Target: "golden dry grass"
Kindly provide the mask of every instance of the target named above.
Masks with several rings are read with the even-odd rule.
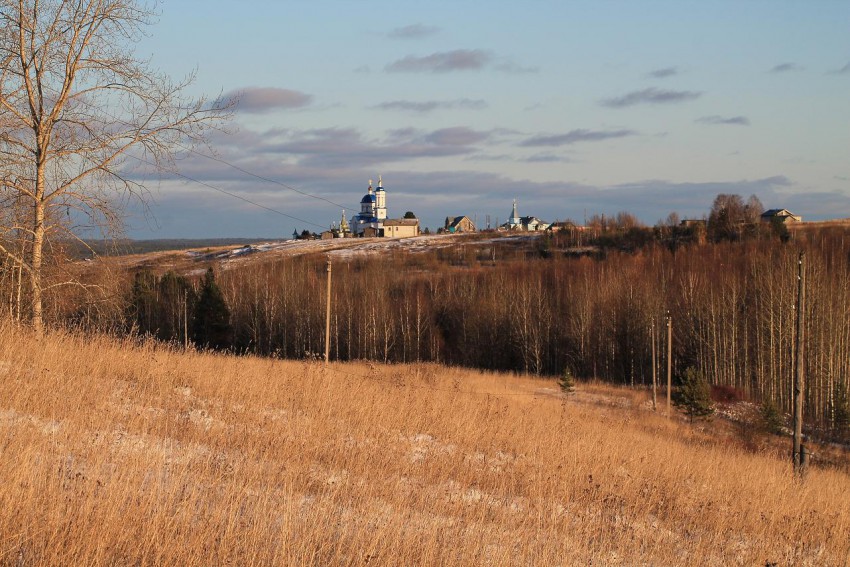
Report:
[[[0,329],[0,564],[94,565],[736,565],[847,565],[850,551],[850,482],[843,472],[813,469],[803,485],[792,483],[786,462],[707,441],[689,427],[640,409],[633,392],[623,391],[623,406],[582,403],[601,395],[599,387],[584,389],[566,402],[555,393],[552,382],[434,366],[323,365],[171,351],[162,347],[55,333],[40,340],[19,329]]]

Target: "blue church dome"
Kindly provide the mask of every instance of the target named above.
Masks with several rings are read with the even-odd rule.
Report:
[[[374,194],[367,194],[362,198],[361,203],[372,203],[376,202],[376,198]]]

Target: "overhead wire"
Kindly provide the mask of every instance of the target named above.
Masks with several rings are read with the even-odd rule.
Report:
[[[355,210],[357,207],[347,207],[331,200],[296,188],[286,183],[253,172],[226,160],[177,143],[174,145],[185,151],[216,162],[259,180],[279,186],[306,197],[322,201],[341,209]],[[325,226],[285,213],[209,184],[178,172],[170,171],[169,173],[190,182],[196,183],[221,193],[282,216],[318,227],[325,228]],[[94,105],[85,100],[77,99],[76,102],[97,109],[116,121],[129,125],[127,122],[102,108]],[[126,154],[153,167],[157,166],[137,156]]]
[[[171,171],[170,174],[183,179],[203,186],[223,194],[227,195],[268,211],[290,219],[321,228],[325,228],[324,225],[320,225],[314,222],[283,212],[271,207],[266,206],[241,196],[215,186],[207,182],[201,181],[176,171]],[[136,155],[126,154],[130,157],[148,165],[155,166],[152,163]]]
[[[188,148],[179,144],[175,144],[183,150],[230,167],[240,172],[260,180],[277,185],[304,196],[323,201],[327,203],[342,209],[349,208],[351,211],[353,208],[335,202],[329,199],[300,190],[280,181],[257,174],[252,172],[221,158],[201,152],[192,148]]]

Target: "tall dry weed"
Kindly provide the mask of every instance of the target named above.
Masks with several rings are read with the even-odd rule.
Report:
[[[687,435],[689,428],[640,409],[629,391],[615,404],[584,403],[600,389],[564,399],[551,381],[425,365],[318,364],[175,351],[155,344],[56,333],[40,339],[18,329],[1,327],[0,340],[0,564],[486,565],[732,565],[845,565],[850,551],[850,487],[846,473],[813,469],[804,484],[792,484],[788,464],[769,455],[755,455]]]

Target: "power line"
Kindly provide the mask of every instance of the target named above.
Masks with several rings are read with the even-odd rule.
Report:
[[[330,200],[326,198],[297,189],[283,182],[257,174],[221,158],[201,152],[192,148],[176,143],[175,145],[183,150],[230,167],[244,174],[265,182],[274,184],[304,196],[325,202],[341,209],[357,210],[357,207],[348,207]],[[188,180],[205,186],[251,204],[289,217],[302,222],[306,222],[315,226],[324,226],[290,216],[234,194],[217,188],[184,175],[174,173]],[[83,99],[75,99],[75,102],[83,104],[91,108],[95,108],[115,120],[129,126],[127,122],[111,113]]]
[[[337,207],[344,209],[354,210],[357,207],[347,207],[323,197],[311,194],[307,192],[300,190],[280,181],[254,173],[239,166],[218,157],[201,152],[192,148],[188,148],[179,144],[175,145],[186,151],[222,164],[232,168],[240,172],[260,180],[277,185],[302,195],[315,199],[320,200]]]
[[[181,173],[174,171],[169,174],[203,186],[213,190],[240,200],[252,205],[268,211],[303,223],[308,224],[324,229],[325,226],[295,216],[261,204],[241,196],[225,190],[203,181],[201,181]],[[155,165],[143,158],[130,154],[126,155],[148,165],[155,167]]]

